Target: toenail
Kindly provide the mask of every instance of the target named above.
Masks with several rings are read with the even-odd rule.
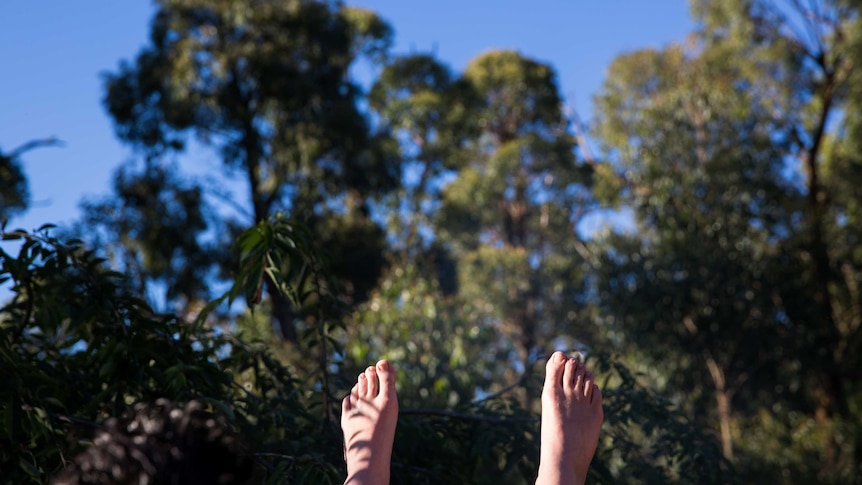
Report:
[[[378,363],[377,365],[380,370],[387,371],[389,370],[389,364],[387,361],[383,360],[379,362]]]
[[[555,362],[559,363],[564,361],[565,359],[565,357],[563,353],[558,351],[554,353],[553,357]]]
[[[366,378],[364,373],[360,373],[362,374],[359,374],[358,378],[360,379],[364,379]]]

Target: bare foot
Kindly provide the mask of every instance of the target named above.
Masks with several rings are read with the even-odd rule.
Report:
[[[358,377],[358,381],[348,396],[343,399],[341,425],[344,434],[345,450],[345,458],[348,474],[344,484],[359,485],[384,485],[390,482],[390,462],[398,414],[398,405],[395,386],[395,373],[389,361],[381,360],[374,366],[370,366]]]
[[[555,352],[548,361],[546,368],[546,376],[542,396],[541,445],[539,473],[536,481],[536,485],[560,485],[583,484],[591,461],[596,449],[603,416],[601,392],[588,371],[574,359],[569,359],[561,352]]]

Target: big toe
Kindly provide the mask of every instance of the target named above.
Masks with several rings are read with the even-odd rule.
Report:
[[[562,387],[563,381],[563,375],[567,358],[563,352],[556,351],[550,357],[546,365],[546,369],[545,388]]]

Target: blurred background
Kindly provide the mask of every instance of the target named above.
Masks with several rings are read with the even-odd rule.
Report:
[[[538,462],[539,399],[545,359],[556,349],[580,355],[596,372],[605,395],[605,423],[590,483],[858,483],[862,465],[862,245],[862,4],[855,0],[536,1],[338,2],[303,0],[141,0],[0,5],[0,221],[4,222],[0,256],[0,412],[0,475],[19,483],[46,481],[107,417],[120,415],[138,401],[203,399],[250,438],[261,483],[339,483],[343,474],[337,404],[362,368],[385,357],[397,367],[401,414],[393,459],[393,483],[532,483]]]

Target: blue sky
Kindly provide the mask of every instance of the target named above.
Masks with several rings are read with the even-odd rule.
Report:
[[[111,122],[102,106],[102,73],[115,70],[122,59],[132,59],[146,43],[153,4],[144,0],[87,0],[80,2],[45,0],[37,2],[0,1],[0,67],[0,148],[7,152],[30,140],[54,136],[62,140],[65,146],[41,149],[25,154],[23,164],[29,178],[32,208],[12,221],[11,226],[32,229],[46,222],[69,223],[78,217],[81,198],[108,194],[113,169],[134,154],[116,139]],[[601,86],[607,66],[619,53],[647,47],[659,48],[670,42],[680,42],[694,29],[686,0],[424,0],[363,0],[346,3],[375,10],[395,27],[395,53],[431,52],[458,71],[477,55],[491,49],[510,48],[555,66],[563,95],[588,120],[591,116],[591,98]],[[191,153],[182,169],[202,174],[219,167],[206,153]]]

